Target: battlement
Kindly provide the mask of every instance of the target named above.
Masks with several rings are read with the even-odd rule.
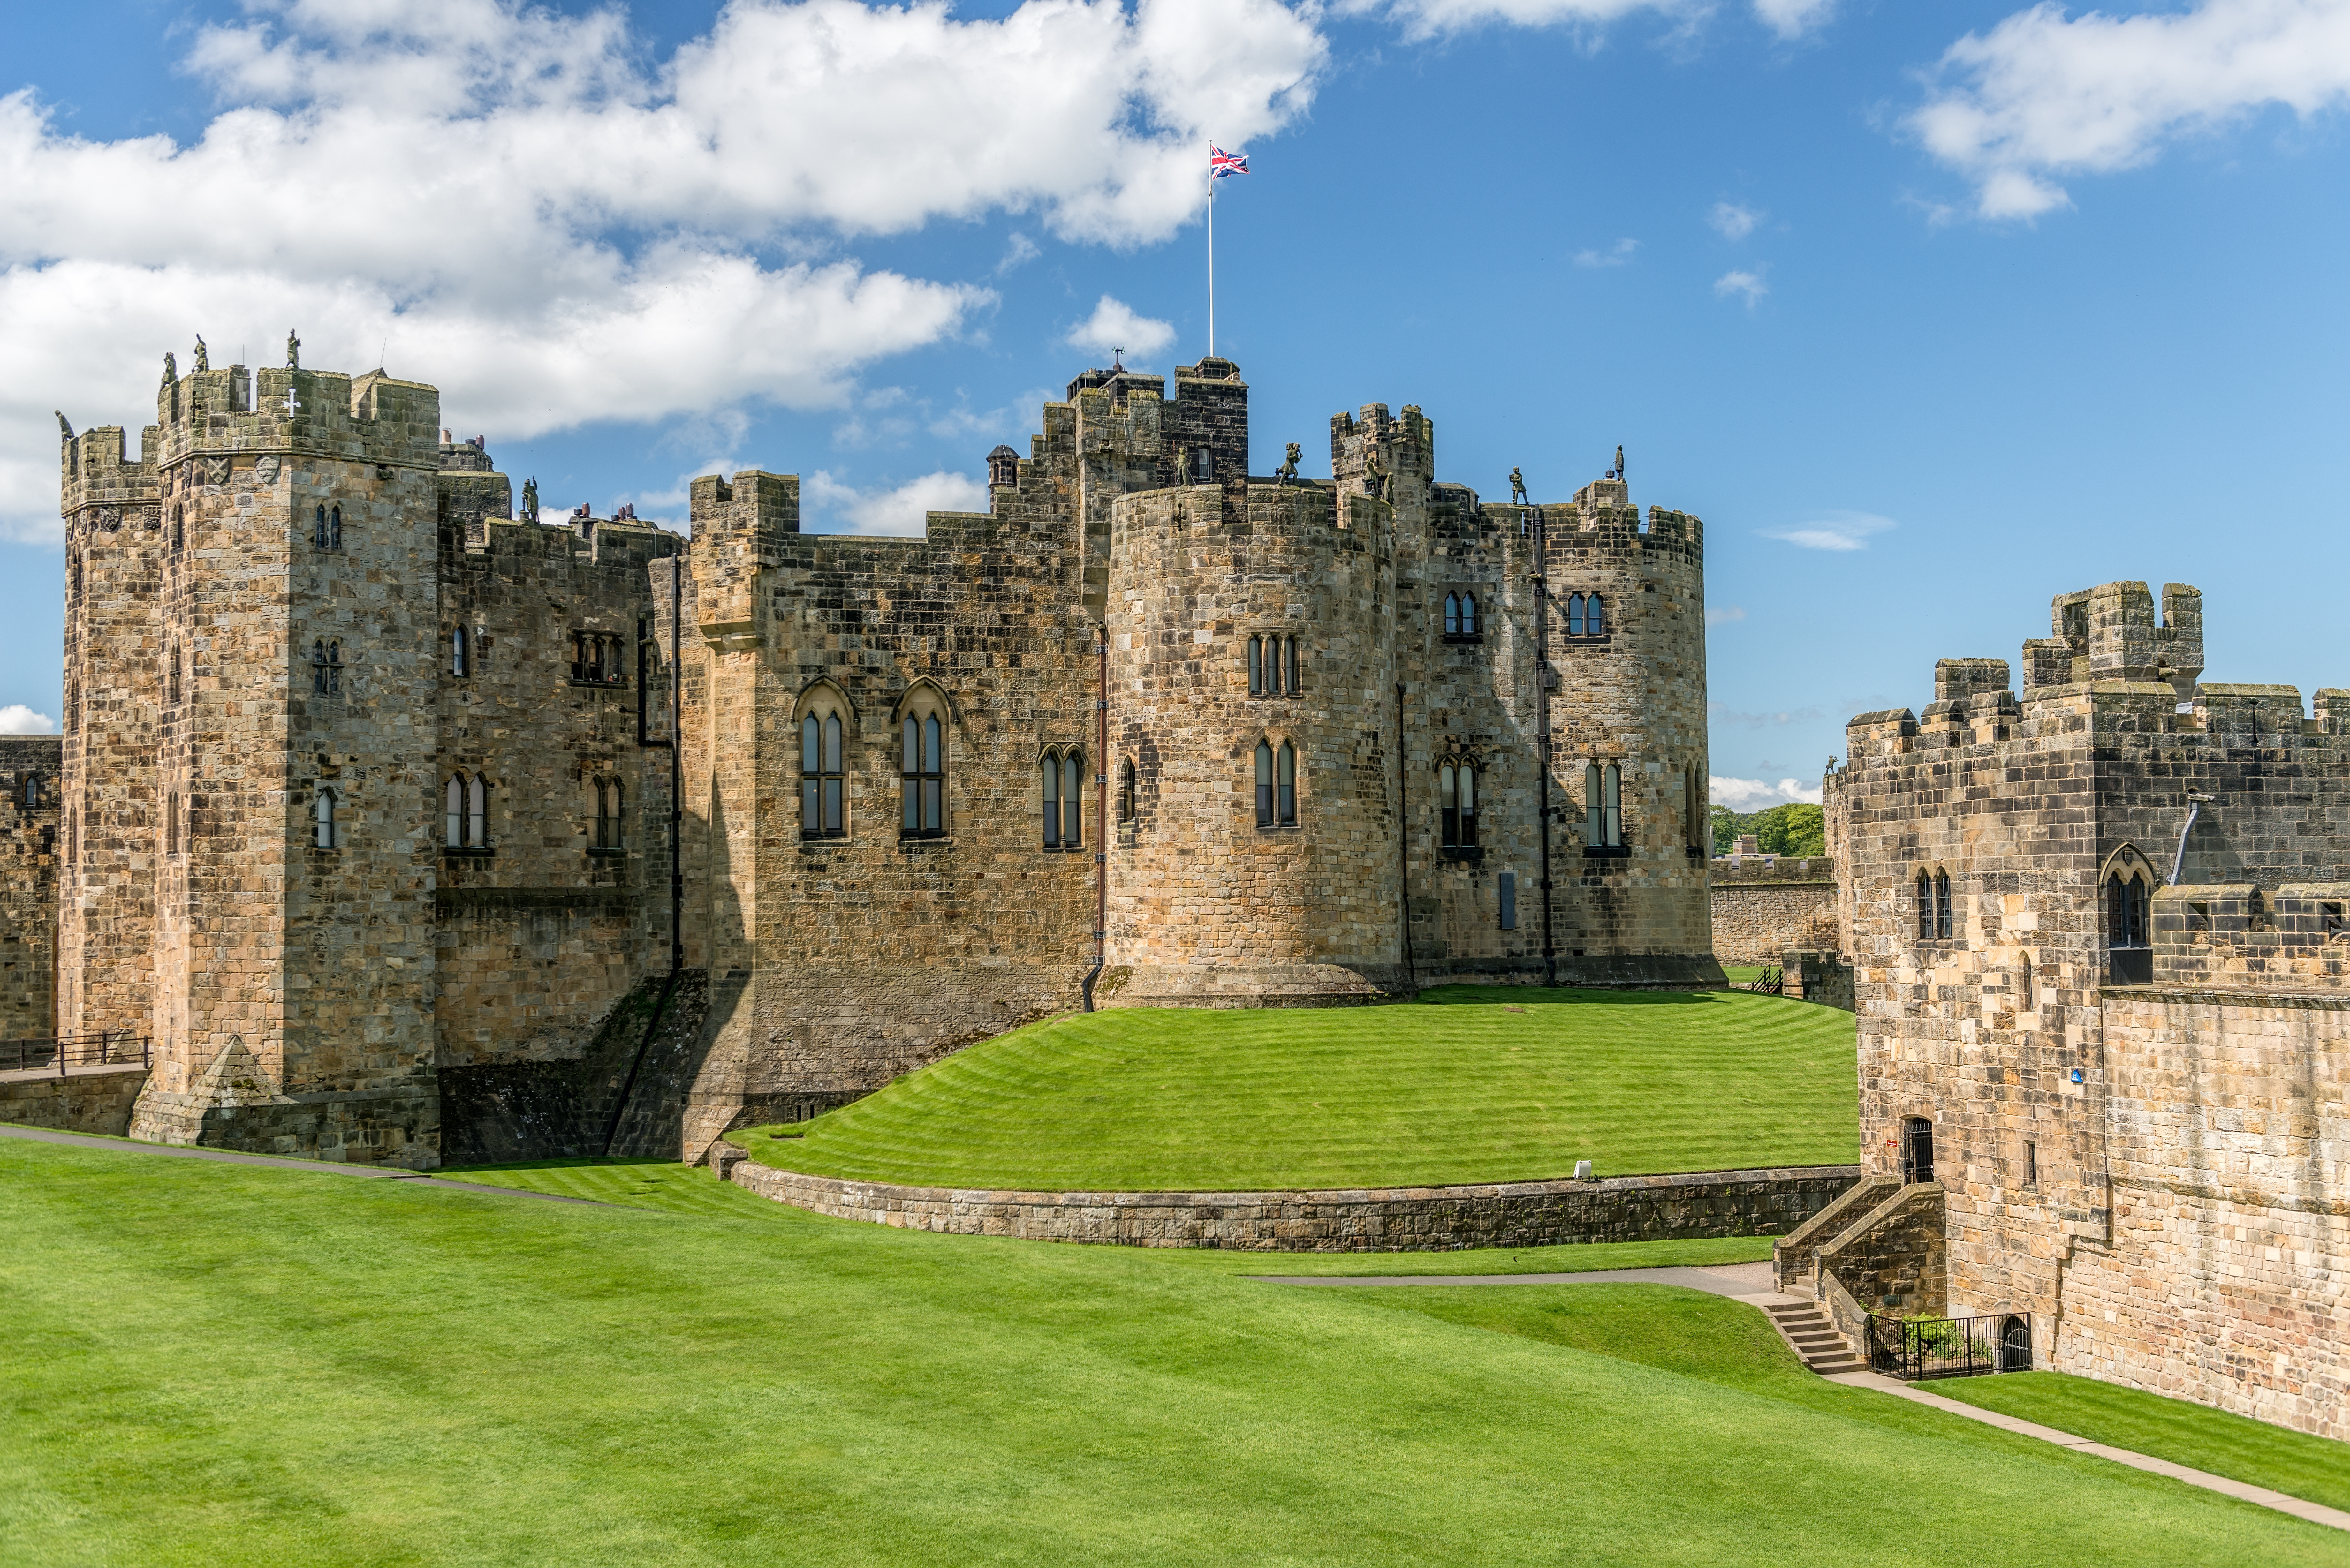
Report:
[[[359,375],[308,369],[234,367],[201,369],[163,382],[158,390],[159,467],[167,469],[193,456],[270,452],[440,471],[441,462],[438,389],[389,377],[380,369]]]
[[[159,429],[150,425],[142,431],[141,455],[134,459],[128,454],[126,432],[120,426],[100,426],[75,435],[61,416],[60,512],[68,518],[88,506],[115,507],[115,521],[122,520],[122,508],[132,508],[151,517],[145,505],[160,499],[161,481],[155,458],[159,445]]]
[[[1355,413],[1341,412],[1331,417],[1331,458],[1334,481],[1341,490],[1367,493],[1370,462],[1376,456],[1385,475],[1413,477],[1424,483],[1432,482],[1435,463],[1433,424],[1416,405],[1405,405],[1398,416],[1390,417],[1387,404],[1364,405]]]
[[[2157,619],[2153,597],[2144,582],[2123,581],[2055,597],[2052,603],[2052,636],[2024,644],[2023,663],[2026,689],[2100,680],[2170,683],[2182,701],[2188,700],[2204,666],[2201,600],[2199,589],[2179,583],[2163,586],[2160,620]]]

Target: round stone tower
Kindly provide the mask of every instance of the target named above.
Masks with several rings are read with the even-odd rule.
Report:
[[[1322,485],[1254,483],[1145,491],[1116,502],[1107,613],[1109,767],[1118,817],[1109,851],[1106,968],[1097,996],[1106,1005],[1319,1005],[1371,999],[1397,988],[1403,973],[1393,790],[1395,559],[1392,509],[1385,501]]]

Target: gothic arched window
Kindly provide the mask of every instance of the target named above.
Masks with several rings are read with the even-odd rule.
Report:
[[[1300,692],[1298,639],[1293,637],[1284,639],[1285,689],[1289,694],[1294,696]]]
[[[312,655],[313,694],[325,694],[328,691],[328,657],[325,639],[315,639]]]
[[[1460,635],[1461,630],[1461,601],[1457,594],[1447,593],[1443,607],[1443,634],[1448,637]]]
[[[1045,846],[1075,849],[1082,845],[1083,765],[1081,753],[1068,752],[1048,752],[1040,762],[1043,842]]]
[[[1568,596],[1566,617],[1566,635],[1571,638],[1578,638],[1584,636],[1585,614],[1585,596],[1579,592]]]
[[[1461,595],[1460,622],[1461,635],[1468,637],[1482,636],[1478,605],[1473,592],[1466,592]]]
[[[1938,869],[1934,877],[1934,898],[1936,933],[1939,938],[1949,939],[1954,934],[1950,885],[1947,871]]]
[[[901,836],[910,838],[942,837],[945,834],[943,780],[944,771],[944,727],[933,699],[926,703],[926,711],[908,711],[901,722]]]
[[[1295,747],[1285,741],[1280,748],[1277,761],[1276,805],[1279,826],[1291,826],[1296,825],[1296,763]]]
[[[836,701],[827,695],[812,701],[804,712],[801,726],[801,772],[802,837],[812,840],[845,836],[845,819],[842,713]]]
[[[470,675],[470,647],[467,628],[461,625],[453,629],[452,642],[452,668],[453,676],[462,679]]]
[[[1138,814],[1137,768],[1129,758],[1121,763],[1118,809],[1118,820],[1130,823],[1136,820]]]
[[[1937,935],[1932,879],[1929,871],[1921,867],[1916,877],[1914,887],[1917,937],[1921,940],[1931,940]]]
[[[1262,695],[1266,690],[1264,677],[1264,639],[1260,636],[1253,636],[1249,639],[1247,649],[1248,689],[1251,695]]]
[[[43,804],[44,783],[42,774],[35,771],[25,777],[23,787],[23,802],[26,809],[39,809]]]
[[[338,503],[330,508],[328,515],[326,546],[329,551],[339,551],[342,547],[342,520],[340,508]]]
[[[331,789],[322,787],[318,790],[314,805],[315,842],[317,847],[326,849],[336,848],[339,843],[337,818],[337,798]]]
[[[1255,748],[1254,767],[1256,821],[1259,827],[1275,826],[1273,750],[1268,742],[1260,741]]]
[[[1606,635],[1607,628],[1604,602],[1601,595],[1594,593],[1587,597],[1585,608],[1585,635],[1595,638]]]
[[[1474,847],[1477,844],[1477,771],[1474,762],[1465,758],[1447,758],[1438,770],[1442,846],[1449,848]]]
[[[461,773],[452,775],[444,785],[445,846],[453,848],[465,846],[465,792],[466,775]]]
[[[315,549],[323,550],[328,548],[328,528],[327,506],[322,503],[316,505],[313,522],[312,543]]]

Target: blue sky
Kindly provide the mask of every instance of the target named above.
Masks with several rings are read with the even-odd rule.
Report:
[[[1565,498],[1626,447],[1634,495],[1707,520],[1715,797],[1750,806],[1814,789],[1851,712],[1929,700],[1934,658],[2015,654],[2057,593],[2122,576],[2205,589],[2210,680],[2350,686],[2335,597],[2342,582],[2350,0],[2238,0],[2083,12],[1858,0],[1443,0],[1285,8],[1269,0],[876,12],[842,0],[520,12],[475,0],[180,5],[93,0],[16,16],[0,63],[0,325],[10,372],[0,379],[0,704],[57,713],[60,623],[52,408],[81,426],[143,422],[164,348],[273,363],[286,326],[302,327],[307,363],[436,382],[449,419],[547,500],[677,519],[691,473],[754,465],[802,473],[827,526],[899,528],[923,505],[969,505],[996,441],[1017,444],[1106,334],[1162,370],[1207,348],[1199,145],[1211,135],[1253,162],[1218,194],[1218,346],[1250,379],[1258,470],[1294,438],[1325,473],[1328,416],[1367,402],[1419,403],[1436,422],[1439,472],[1500,499],[1515,463],[1541,498]]]

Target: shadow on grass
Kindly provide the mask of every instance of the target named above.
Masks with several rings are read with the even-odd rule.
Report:
[[[1614,1006],[1678,1005],[1702,1004],[1712,1001],[1719,992],[1625,990],[1604,988],[1554,988],[1499,985],[1447,985],[1426,989],[1410,1001],[1392,1005],[1534,1004],[1550,1006],[1600,1002]]]

